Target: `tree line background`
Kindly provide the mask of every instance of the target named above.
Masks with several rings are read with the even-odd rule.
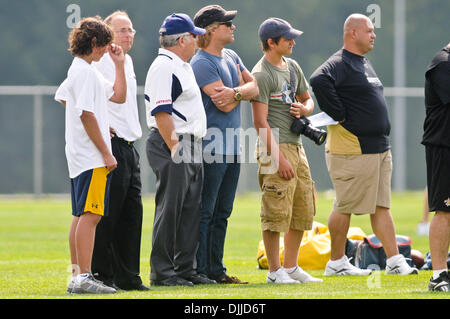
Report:
[[[67,0],[0,0],[0,75],[0,85],[58,85],[64,78],[73,58],[67,50],[68,46],[67,37],[70,30],[66,22],[71,13],[66,11],[70,4],[79,5],[82,17],[97,15],[105,17],[113,11],[119,9],[127,11],[137,32],[133,48],[129,53],[133,59],[138,85],[143,86],[148,69],[159,49],[158,30],[164,18],[174,12],[184,12],[193,17],[202,6],[218,3],[228,10],[237,10],[238,14],[233,21],[237,28],[235,32],[235,42],[228,46],[239,54],[247,68],[251,70],[262,55],[261,47],[257,33],[259,25],[268,17],[279,17],[287,20],[296,28],[305,32],[297,40],[292,57],[298,61],[308,79],[314,70],[332,54],[342,47],[342,28],[345,18],[355,12],[371,15],[367,10],[372,3],[380,7],[380,27],[375,30],[377,36],[374,50],[367,55],[385,87],[393,86],[394,18],[394,0],[230,0],[226,1],[178,0],[155,1],[133,0],[125,1],[111,0],[83,1]],[[0,96],[0,165],[4,168],[0,184],[0,193],[30,192],[32,171],[31,161],[33,116],[31,96]],[[406,63],[407,87],[423,87],[425,70],[433,55],[450,41],[448,22],[450,10],[450,0],[406,0]],[[55,103],[52,96],[44,97],[44,161],[46,192],[59,192],[66,183],[67,170],[64,154],[64,110]],[[423,98],[408,98],[408,167],[408,188],[420,188],[424,186],[424,157],[420,142],[424,115]],[[308,146],[311,169],[317,172],[316,184],[319,189],[329,189],[330,185],[323,159],[323,147]],[[139,108],[145,125],[144,109]],[[318,162],[321,167],[315,167],[312,162]],[[394,127],[396,119],[390,118]],[[316,112],[320,111],[316,103]]]

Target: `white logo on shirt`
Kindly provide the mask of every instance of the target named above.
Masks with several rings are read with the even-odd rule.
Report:
[[[450,207],[450,196],[448,199],[444,200],[444,204],[448,207]]]
[[[270,99],[273,100],[281,101],[285,104],[291,104],[295,101],[292,100],[292,93],[290,85],[286,82],[284,82],[282,87],[282,91],[280,92],[276,92],[271,94]]]
[[[171,104],[172,102],[172,100],[170,99],[165,99],[161,100],[156,101],[156,103],[155,103],[157,106],[161,104]]]
[[[367,79],[369,83],[374,84],[378,86],[382,86],[382,84],[378,77],[371,77],[367,76]]]

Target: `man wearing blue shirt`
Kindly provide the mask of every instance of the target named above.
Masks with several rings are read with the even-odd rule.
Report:
[[[232,20],[236,15],[238,11],[227,11],[218,5],[209,5],[199,10],[194,18],[194,24],[198,27],[206,29],[206,33],[198,38],[197,45],[199,49],[191,61],[192,66],[198,85],[201,89],[203,104],[206,112],[208,133],[203,142],[204,170],[204,178],[202,194],[199,248],[197,254],[197,272],[205,275],[219,283],[243,283],[238,279],[227,275],[226,268],[223,263],[224,247],[228,219],[231,214],[240,172],[239,149],[239,135],[235,133],[241,127],[240,106],[240,100],[249,100],[258,95],[258,87],[255,79],[245,67],[238,55],[232,50],[224,47],[234,41],[234,27]]]

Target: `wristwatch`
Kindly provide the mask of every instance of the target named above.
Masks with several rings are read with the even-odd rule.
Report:
[[[239,101],[242,100],[242,94],[240,93],[238,88],[233,88],[234,92],[235,92],[234,99],[235,101]]]

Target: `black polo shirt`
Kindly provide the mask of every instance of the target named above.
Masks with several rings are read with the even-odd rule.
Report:
[[[450,63],[449,59],[450,55],[450,43],[445,47],[434,57],[425,74],[425,97],[426,117],[424,123],[424,131],[422,144],[427,145],[433,145],[437,146],[450,147]]]
[[[357,138],[362,154],[381,153],[390,148],[389,136],[391,127],[385,98],[383,92],[384,88],[370,62],[366,57],[352,53],[342,48],[334,54],[311,75],[310,83],[319,105],[320,109],[337,121],[344,121],[340,124]]]

